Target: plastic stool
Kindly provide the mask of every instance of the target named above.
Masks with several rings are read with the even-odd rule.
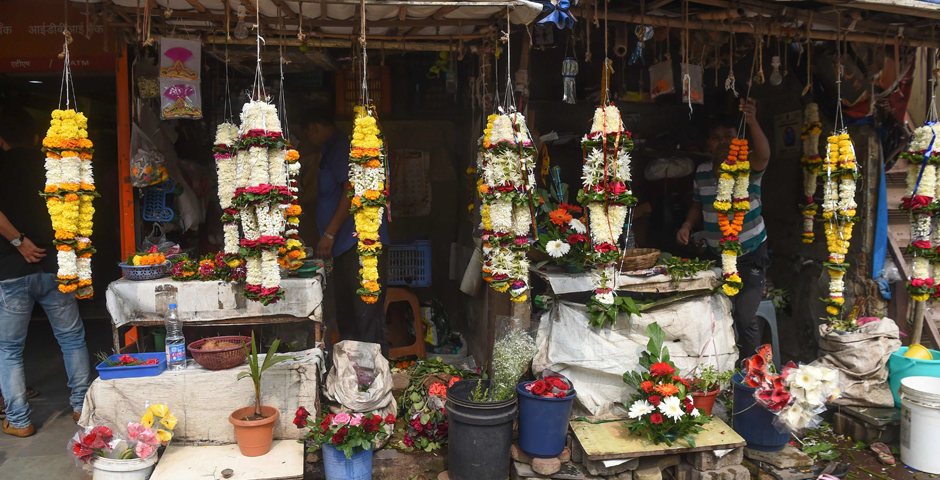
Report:
[[[384,308],[387,313],[389,305],[396,302],[407,302],[411,305],[413,313],[415,325],[415,344],[408,346],[395,348],[391,348],[389,352],[389,359],[409,355],[415,355],[420,358],[425,358],[426,354],[424,338],[424,326],[421,318],[421,314],[418,299],[414,292],[409,288],[391,287],[387,287]]]
[[[779,348],[777,322],[776,318],[775,309],[772,300],[765,299],[760,302],[756,315],[757,318],[761,318],[768,323],[771,331],[771,343],[773,351],[773,361],[777,372],[781,371],[781,365]]]

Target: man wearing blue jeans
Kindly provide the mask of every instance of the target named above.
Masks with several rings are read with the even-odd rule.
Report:
[[[56,280],[56,257],[53,243],[54,235],[44,201],[38,193],[44,187],[43,154],[36,146],[38,140],[33,119],[24,109],[6,110],[0,121],[0,146],[3,152],[0,158],[0,265],[0,389],[4,396],[7,416],[3,423],[3,433],[25,438],[35,433],[35,428],[31,423],[29,406],[26,400],[26,389],[22,355],[34,304],[39,303],[47,315],[63,354],[71,394],[70,401],[73,412],[73,420],[77,421],[84,401],[84,396],[91,382],[90,361],[84,338],[84,330],[75,295],[59,292]]]

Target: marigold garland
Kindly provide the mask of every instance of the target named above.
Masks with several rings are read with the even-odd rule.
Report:
[[[937,206],[938,170],[937,165],[940,161],[940,156],[934,156],[933,152],[940,146],[937,142],[940,125],[931,122],[914,130],[907,153],[899,155],[908,162],[905,195],[899,208],[910,212],[911,224],[911,242],[906,252],[913,255],[911,279],[906,287],[914,301],[925,301],[936,292],[935,279],[930,277],[930,265],[938,262],[938,256],[934,249],[936,238],[932,240],[932,217],[936,214]],[[938,237],[935,231],[933,236]]]
[[[535,149],[524,117],[520,112],[493,114],[488,117],[477,161],[477,170],[480,174],[477,191],[482,200],[481,213],[483,278],[498,292],[509,292],[512,302],[526,302],[529,285],[528,262],[526,257],[532,238],[532,196],[535,191],[534,167],[535,163]]]
[[[750,171],[748,143],[747,139],[733,139],[726,159],[720,164],[717,193],[713,206],[718,215],[720,229],[723,236],[719,242],[724,282],[722,286],[723,292],[729,296],[736,296],[744,284],[737,269],[737,257],[743,252],[738,239],[743,227],[744,216],[750,209],[749,195]]]
[[[850,322],[843,320],[842,315],[845,306],[844,289],[844,276],[849,266],[845,261],[849,246],[856,217],[855,189],[858,174],[854,146],[848,134],[844,131],[829,136],[827,140],[827,155],[823,167],[825,175],[822,219],[825,221],[825,231],[829,256],[825,264],[830,275],[829,296],[823,300],[827,305],[826,309],[829,323],[839,330],[848,330],[854,328],[854,319]]]
[[[299,220],[302,210],[298,202],[298,178],[301,166],[299,160],[299,153],[288,144],[285,156],[288,172],[288,188],[290,196],[290,204],[284,212],[285,220],[285,230],[284,235],[287,240],[286,245],[280,248],[278,261],[281,267],[295,270],[302,266],[306,255],[303,242],[299,236]]]
[[[803,156],[800,160],[802,166],[804,179],[803,186],[805,201],[799,205],[803,218],[803,225],[802,242],[808,244],[814,242],[814,220],[818,207],[813,198],[817,189],[817,177],[821,167],[822,159],[818,153],[819,137],[821,133],[821,124],[819,117],[818,105],[810,102],[805,109],[805,123],[802,128]]]
[[[373,304],[378,301],[381,290],[378,269],[378,258],[382,252],[382,246],[379,230],[388,205],[387,169],[385,165],[387,153],[383,135],[380,128],[374,108],[359,106],[355,108],[354,128],[350,146],[349,163],[349,180],[352,186],[347,194],[351,200],[350,211],[353,215],[356,229],[355,235],[358,239],[357,248],[360,259],[359,281],[361,286],[356,292],[365,303]]]
[[[46,182],[41,194],[45,199],[55,232],[55,241],[58,268],[57,279],[59,290],[65,293],[74,293],[79,300],[93,297],[91,255],[96,252],[89,237],[93,234],[93,215],[95,210],[92,201],[98,194],[95,190],[91,159],[94,152],[93,144],[87,137],[87,119],[82,113],[70,110],[53,110],[50,126],[42,143],[45,154]]]
[[[617,107],[613,105],[596,107],[590,133],[584,136],[581,143],[583,156],[582,177],[583,187],[578,193],[578,201],[584,206],[588,216],[588,229],[591,240],[590,262],[596,266],[592,273],[593,295],[587,306],[592,319],[600,319],[600,325],[593,323],[597,327],[604,327],[605,319],[616,318],[616,315],[604,316],[596,314],[615,308],[615,298],[614,291],[616,279],[615,263],[622,257],[617,243],[622,233],[629,208],[635,205],[637,200],[633,195],[630,185],[632,178],[630,170],[631,158],[629,153],[633,146],[630,132],[626,130]]]

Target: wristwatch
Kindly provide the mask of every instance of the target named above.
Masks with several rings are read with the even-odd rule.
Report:
[[[334,241],[335,237],[327,232],[324,232],[324,236],[329,239]]]
[[[22,245],[23,241],[25,238],[25,234],[21,233],[20,237],[12,240],[10,240],[10,244],[14,246],[14,247],[18,247]]]

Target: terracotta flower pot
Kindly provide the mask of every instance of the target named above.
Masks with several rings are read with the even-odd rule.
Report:
[[[230,416],[229,421],[233,424],[237,443],[242,455],[249,457],[262,456],[269,452],[273,439],[275,425],[279,418],[279,411],[273,407],[267,406],[261,406],[262,414],[265,418],[261,420],[243,420],[254,415],[255,407],[251,406],[236,410]]]
[[[703,409],[706,415],[711,415],[712,410],[718,394],[720,390],[716,388],[716,389],[710,392],[693,392],[693,407]]]

